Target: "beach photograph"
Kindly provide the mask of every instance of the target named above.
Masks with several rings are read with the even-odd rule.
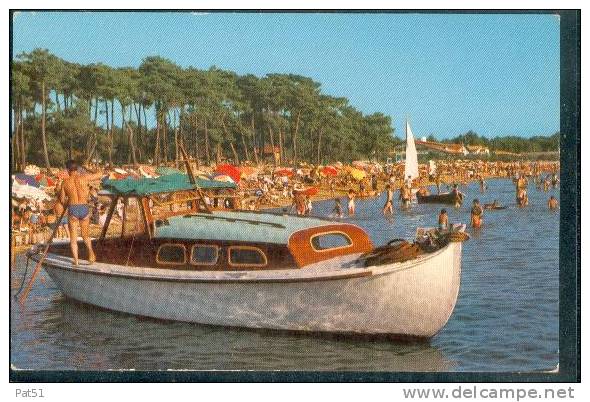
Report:
[[[556,12],[245,11],[96,11],[12,10],[10,62],[10,231],[10,375],[60,380],[90,372],[112,372],[112,376],[145,372],[191,373],[206,372],[214,380],[216,372],[371,373],[412,373],[412,380],[445,373],[507,374],[556,374],[575,363],[563,342],[563,286],[575,286],[575,265],[564,268],[564,252],[575,254],[574,243],[566,241],[577,217],[572,200],[573,155],[575,136],[565,137],[563,108],[564,18]],[[352,377],[304,377],[338,381]],[[42,376],[59,371],[63,377]]]

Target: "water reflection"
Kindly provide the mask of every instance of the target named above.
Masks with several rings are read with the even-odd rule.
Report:
[[[441,371],[453,370],[454,364],[436,348],[427,343],[395,343],[377,340],[335,339],[313,336],[304,336],[287,333],[244,330],[204,326],[194,324],[167,322],[137,317],[103,310],[65,299],[58,293],[45,304],[37,301],[13,317],[13,362],[18,368],[95,370],[114,369],[139,369],[143,370],[174,369],[328,370]]]

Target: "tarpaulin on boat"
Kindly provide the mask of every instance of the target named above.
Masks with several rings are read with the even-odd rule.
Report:
[[[151,194],[189,190],[194,189],[195,185],[191,184],[187,174],[173,174],[152,178],[142,178],[136,179],[132,178],[128,178],[117,180],[112,180],[108,179],[103,182],[103,189],[115,194],[124,195],[131,195],[142,196]],[[207,190],[235,189],[236,185],[233,183],[209,180],[197,178],[196,183],[200,189]]]

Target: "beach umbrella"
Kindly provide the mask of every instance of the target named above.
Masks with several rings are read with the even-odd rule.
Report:
[[[49,200],[52,198],[42,190],[36,187],[25,184],[20,184],[15,180],[13,183],[11,192],[14,197],[32,199],[41,201],[45,200]]]
[[[274,172],[275,175],[282,176],[290,177],[294,174],[292,169],[284,168],[277,168]]]
[[[40,169],[38,166],[34,165],[27,165],[24,170],[24,174],[31,176],[35,176],[39,174],[40,174]]]
[[[232,180],[233,182],[238,183],[239,183],[241,176],[240,170],[236,167],[234,165],[228,164],[221,164],[216,167],[215,172],[224,175],[229,176]]]
[[[366,176],[366,172],[363,170],[362,170],[355,168],[350,168],[349,171],[353,178],[360,181],[361,180],[363,180]]]
[[[322,169],[321,173],[326,176],[337,176],[338,172],[338,170],[333,166],[326,166]]]
[[[14,176],[17,182],[22,185],[28,185],[34,187],[39,187],[39,184],[34,175],[30,175],[21,173],[18,173],[14,175]]]

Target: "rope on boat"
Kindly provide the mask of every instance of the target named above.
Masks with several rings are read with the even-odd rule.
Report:
[[[23,290],[27,275],[29,266],[29,263],[31,259],[31,253],[26,252],[27,258],[24,272],[20,286],[18,290],[13,297],[16,299],[17,299],[19,295],[22,291]]]

